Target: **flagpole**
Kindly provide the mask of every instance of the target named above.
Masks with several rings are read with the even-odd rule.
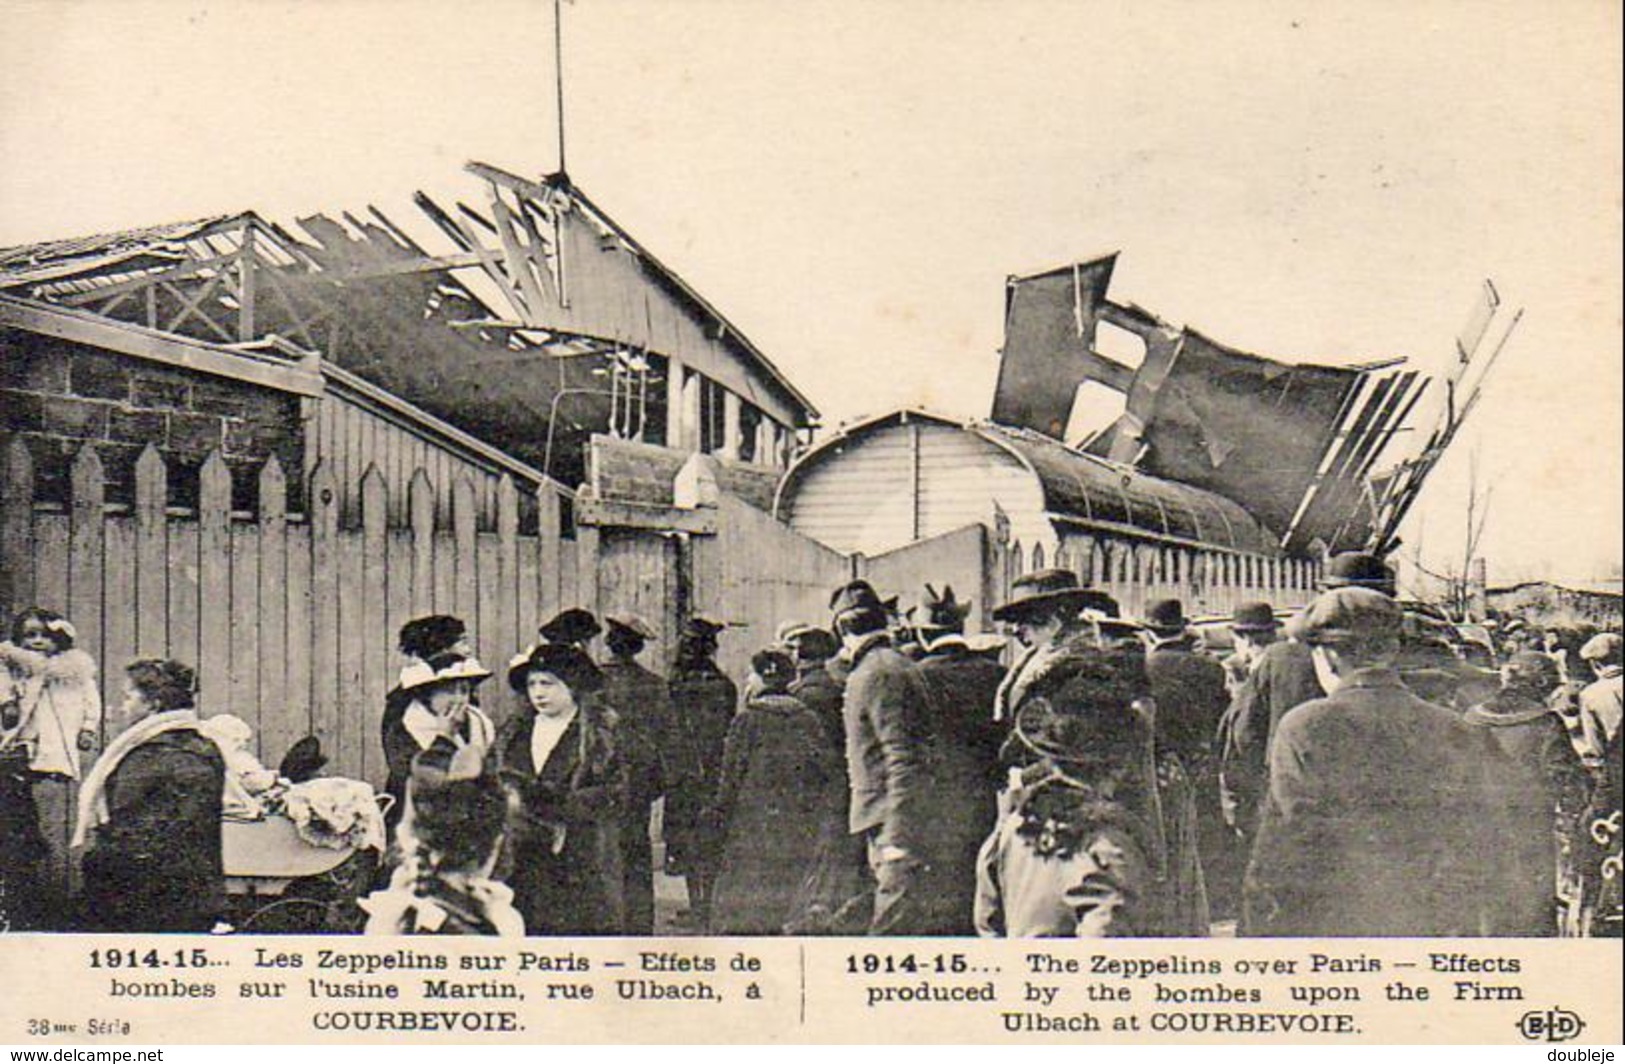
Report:
[[[561,12],[562,0],[554,0],[555,61],[558,153],[558,172],[563,175],[566,171],[564,89],[564,83],[562,67],[562,16]]]

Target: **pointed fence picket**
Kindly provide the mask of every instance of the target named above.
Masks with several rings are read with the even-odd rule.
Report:
[[[25,442],[13,438],[0,445],[0,610],[6,618],[30,604],[60,611],[76,624],[80,646],[96,659],[109,712],[103,741],[118,730],[125,666],[140,658],[174,658],[195,668],[203,714],[234,713],[255,729],[257,755],[272,768],[299,737],[317,735],[330,759],[329,771],[382,783],[387,771],[378,732],[383,701],[401,663],[394,635],[409,618],[442,611],[466,618],[482,658],[496,664],[533,639],[537,623],[560,607],[596,564],[562,541],[557,487],[537,489],[538,529],[520,533],[520,490],[510,478],[498,483],[492,527],[481,527],[474,484],[467,477],[437,486],[423,468],[410,476],[404,505],[392,505],[384,472],[372,464],[343,492],[330,467],[319,463],[308,476],[302,504],[290,512],[287,473],[273,457],[254,472],[254,511],[233,511],[233,470],[217,451],[192,472],[175,469],[150,445],[136,460],[132,504],[109,504],[106,472],[94,447],[84,447],[71,461],[67,504],[36,503],[35,467]],[[173,476],[197,476],[196,508],[169,507]],[[341,513],[344,498],[359,500],[347,520]],[[493,689],[489,702],[506,701]]]

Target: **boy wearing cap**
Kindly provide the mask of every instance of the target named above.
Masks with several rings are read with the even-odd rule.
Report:
[[[1345,586],[1320,595],[1294,622],[1293,633],[1310,653],[1312,666],[1328,694],[1286,712],[1270,745],[1269,788],[1245,890],[1246,930],[1265,936],[1465,936],[1504,932],[1504,910],[1517,907],[1520,873],[1496,845],[1503,824],[1487,781],[1497,765],[1494,752],[1451,711],[1420,700],[1405,687],[1395,667],[1402,613],[1392,598],[1370,588]]]
[[[1619,730],[1625,701],[1625,677],[1622,673],[1622,640],[1618,634],[1604,633],[1594,637],[1581,647],[1580,657],[1592,667],[1597,679],[1582,690],[1579,698],[1581,727],[1585,745],[1584,754],[1589,765],[1601,765],[1604,752]]]

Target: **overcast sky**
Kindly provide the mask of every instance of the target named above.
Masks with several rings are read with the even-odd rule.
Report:
[[[1541,573],[1577,580],[1617,565],[1621,556],[1620,6],[1613,2],[1180,3],[578,0],[564,6],[569,173],[586,192],[739,325],[835,423],[906,404],[985,416],[1002,336],[1003,279],[1120,249],[1112,294],[1233,345],[1289,361],[1363,361],[1404,354],[1431,368],[1445,357],[1486,276],[1527,312],[1455,453],[1429,488],[1407,534],[1437,565],[1458,564],[1468,451],[1494,486],[1486,545],[1494,581]],[[370,205],[408,217],[412,190],[478,198],[460,165],[473,158],[532,175],[557,168],[551,2],[22,2],[0,0],[0,246],[253,208],[278,220]]]

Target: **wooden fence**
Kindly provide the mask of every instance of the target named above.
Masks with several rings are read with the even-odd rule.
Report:
[[[218,453],[203,462],[196,510],[166,507],[168,468],[150,445],[137,462],[133,506],[108,505],[99,456],[87,445],[71,463],[71,498],[66,506],[35,505],[31,457],[20,439],[4,447],[0,499],[0,601],[7,615],[29,604],[60,611],[76,625],[80,645],[98,661],[110,719],[122,698],[124,664],[141,657],[172,657],[197,667],[203,714],[234,713],[256,730],[260,758],[273,767],[292,743],[307,733],[320,737],[334,772],[382,782],[385,770],[378,731],[383,699],[401,662],[394,648],[395,633],[407,619],[438,611],[466,618],[482,659],[498,673],[510,654],[534,639],[537,620],[576,600],[583,580],[576,542],[560,535],[559,494],[548,487],[537,492],[539,534],[519,535],[517,489],[506,477],[499,485],[495,522],[483,528],[477,520],[475,487],[467,477],[438,486],[421,469],[411,478],[401,520],[393,521],[384,476],[371,466],[360,476],[358,521],[340,524],[338,484],[320,464],[309,477],[304,513],[288,512],[285,473],[273,458],[259,472],[256,511],[232,511],[230,470]],[[486,686],[496,710],[507,705],[506,691]]]

